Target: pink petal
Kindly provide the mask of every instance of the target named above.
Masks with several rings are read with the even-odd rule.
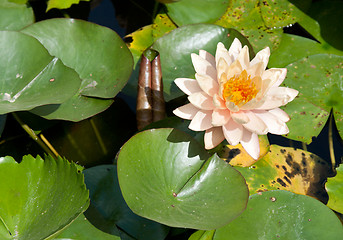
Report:
[[[264,135],[268,133],[268,128],[266,124],[258,117],[252,112],[250,111],[245,111],[246,116],[250,119],[249,120],[247,123],[243,124],[244,127],[251,132],[255,133],[259,135]]]
[[[178,78],[174,80],[175,83],[185,94],[190,95],[197,92],[201,92],[202,90],[199,85],[197,81],[195,79],[183,78]]]
[[[242,49],[242,45],[240,41],[236,38],[235,38],[229,49],[229,54],[231,58],[232,62],[236,60],[238,56]]]
[[[229,65],[233,62],[230,56],[228,51],[225,47],[223,43],[219,42],[217,45],[216,53],[215,56],[215,60],[217,64],[219,63],[219,61],[221,58],[224,59],[227,64],[228,65]],[[218,69],[218,65],[217,66]]]
[[[262,76],[262,79],[270,79],[270,86],[267,86],[268,88],[273,87],[277,87],[283,82],[285,78],[287,73],[287,69],[285,68],[272,68],[265,71],[264,72]]]
[[[231,117],[230,116],[230,111],[227,109],[214,109],[212,115],[212,125],[215,126],[221,126],[225,124],[229,121]]]
[[[215,67],[213,67],[211,63],[201,57],[196,54],[193,53],[191,54],[192,62],[196,72],[203,75],[209,75],[212,79],[216,79],[217,75],[217,71],[216,71]]]
[[[261,106],[259,106],[255,109],[262,109],[267,110],[277,108],[286,104],[291,101],[297,96],[298,92],[297,90],[289,88],[283,87],[273,87],[266,93],[264,101]]]
[[[237,106],[232,102],[229,101],[225,103],[226,107],[232,112],[238,112],[240,110],[238,106]]]
[[[252,112],[258,117],[265,123],[268,128],[268,132],[272,133],[273,134],[277,134],[279,135],[286,134],[290,131],[289,130],[286,124],[282,120],[277,118],[276,116],[269,112],[264,110],[257,110]]]
[[[279,108],[274,108],[276,109],[267,110],[271,113],[284,122],[288,122],[290,119],[289,115],[284,111]]]
[[[238,60],[240,63],[242,67],[242,69],[248,69],[250,65],[249,50],[247,46],[244,46],[241,51],[236,60]]]
[[[241,142],[241,143],[243,147],[250,156],[256,160],[259,158],[260,151],[258,135],[254,133],[247,131],[249,130],[244,129],[243,136]]]
[[[211,149],[215,147],[221,143],[225,138],[223,134],[222,129],[219,127],[214,127],[207,130],[206,131],[204,137],[205,149]]]
[[[213,55],[204,50],[199,50],[199,56],[206,60],[207,61],[214,67],[216,67],[216,63],[215,59]]]
[[[249,122],[249,118],[245,111],[239,111],[237,112],[231,112],[231,116],[234,121],[239,124],[245,124]]]
[[[225,102],[219,95],[215,94],[214,93],[213,99],[213,103],[216,108],[224,109],[228,109],[227,108],[225,104]]]
[[[205,93],[203,92],[196,92],[198,93],[194,93],[189,96],[188,95],[188,100],[196,107],[203,110],[213,110],[215,107],[213,103],[213,102],[212,98]]]
[[[226,73],[227,77],[225,80],[231,79],[230,78],[235,76],[241,74],[241,73],[244,69],[239,61],[236,61],[232,63],[229,67]]]
[[[202,75],[197,73],[196,72],[195,77],[201,89],[210,96],[212,96],[218,92],[219,88],[218,82],[215,80],[211,78],[207,75]]]
[[[257,77],[261,77],[265,69],[264,67],[264,63],[263,62],[259,62],[249,68],[247,71],[248,75],[252,76],[250,77],[252,78]]]
[[[203,131],[213,127],[211,123],[211,119],[212,111],[200,110],[199,110],[194,117],[191,122],[189,126],[189,129],[196,131]]]
[[[222,128],[224,135],[227,141],[232,145],[236,145],[241,141],[243,134],[243,127],[242,125],[237,123],[231,119],[230,119],[227,124],[225,124]]]
[[[199,109],[195,107],[190,103],[187,104],[182,106],[174,110],[173,113],[177,116],[181,118],[190,120],[193,119],[196,114],[199,110]]]
[[[217,63],[217,81],[220,82],[221,82],[223,77],[224,81],[227,81],[227,75],[229,67],[228,63],[226,62],[224,58],[220,58]]]
[[[250,63],[250,66],[252,66],[260,62],[264,63],[263,64],[263,70],[265,70],[268,64],[270,54],[270,50],[269,47],[267,47],[257,53]]]

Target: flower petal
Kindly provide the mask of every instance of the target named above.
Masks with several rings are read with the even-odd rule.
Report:
[[[217,93],[219,89],[219,85],[218,82],[207,75],[202,75],[197,73],[196,72],[195,77],[201,89],[210,96],[212,96]]]
[[[247,70],[249,68],[250,64],[249,51],[248,46],[245,45],[242,49],[236,60],[238,60],[240,63],[242,67],[242,69],[246,69]]]
[[[285,78],[287,73],[287,69],[285,68],[272,68],[263,72],[262,77],[263,81],[265,79],[271,79],[270,84],[269,86],[265,86],[269,89],[271,87],[277,87],[283,82]]]
[[[225,103],[226,107],[232,112],[238,112],[240,110],[239,107],[232,102],[229,101]]]
[[[277,108],[286,104],[291,101],[297,96],[298,92],[297,90],[285,87],[273,87],[266,93],[265,97],[264,102],[259,106],[255,109],[262,109],[267,110]]]
[[[242,49],[242,45],[240,41],[238,40],[240,39],[235,38],[230,47],[228,51],[229,51],[229,54],[231,58],[231,62],[234,62],[237,58]]]
[[[236,61],[234,62],[230,65],[226,71],[226,76],[225,83],[226,81],[232,77],[233,77],[237,75],[242,74],[240,73],[244,70],[240,62],[238,61]],[[221,81],[219,82],[225,82],[221,79],[220,79]]]
[[[237,145],[241,140],[243,136],[243,127],[242,125],[237,123],[232,119],[230,119],[227,124],[225,124],[222,128],[224,135],[227,141],[232,145]]]
[[[252,112],[250,111],[245,111],[246,116],[250,119],[249,120],[247,123],[243,124],[244,127],[251,132],[255,133],[259,135],[264,135],[268,133],[268,128],[266,124],[258,117]]]
[[[196,131],[203,131],[209,129],[213,127],[211,123],[211,119],[212,111],[203,110],[199,110],[194,117],[191,122],[189,126],[189,129]]]
[[[236,112],[231,112],[231,116],[234,121],[239,124],[245,124],[249,122],[249,118],[246,113],[245,111],[240,111]]]
[[[260,152],[259,142],[258,135],[254,133],[247,131],[249,130],[244,129],[243,136],[241,142],[241,143],[243,147],[250,156],[256,160],[259,158]]]
[[[286,112],[279,108],[274,108],[276,109],[267,110],[271,113],[284,122],[288,122],[290,119],[289,115]]]
[[[197,92],[201,92],[202,90],[200,87],[198,83],[195,79],[183,78],[178,78],[174,80],[174,82],[185,94],[190,95]]]
[[[215,147],[221,143],[225,138],[221,127],[214,127],[207,130],[206,131],[204,137],[205,149],[211,149]]]
[[[225,106],[225,102],[219,95],[215,94],[214,93],[213,99],[213,103],[216,108],[223,109],[227,109],[226,104]]]
[[[247,71],[248,75],[252,76],[250,77],[252,78],[261,77],[265,69],[264,64],[263,62],[259,62],[250,67]]]
[[[286,134],[290,131],[289,130],[285,122],[283,122],[280,118],[279,120],[276,116],[269,112],[264,110],[257,110],[252,112],[258,117],[265,123],[268,128],[268,132],[269,132],[273,134],[277,134],[279,135]]]
[[[213,103],[213,102],[212,98],[205,93],[203,92],[196,92],[198,93],[194,93],[189,96],[188,95],[188,100],[196,107],[203,110],[213,110],[215,107]]]
[[[212,115],[212,125],[215,126],[222,126],[226,124],[230,119],[231,118],[230,113],[231,112],[227,109],[214,109]]]
[[[193,119],[196,114],[199,110],[199,109],[194,106],[190,103],[187,104],[182,106],[174,110],[173,113],[177,116],[181,118],[190,120]]]
[[[215,67],[213,67],[211,63],[196,54],[193,53],[191,54],[192,62],[196,72],[203,75],[209,75],[211,78],[216,79],[217,75],[217,71],[216,71]]]
[[[263,70],[265,70],[268,64],[270,54],[270,50],[268,46],[257,53],[250,63],[250,66],[252,66],[258,63],[263,63]]]
[[[218,65],[219,61],[221,58],[225,60],[225,62],[229,65],[233,62],[228,51],[225,47],[223,43],[219,42],[217,45],[216,53],[215,56],[215,60],[217,64],[216,68],[218,69]]]
[[[216,63],[215,59],[213,55],[204,50],[199,50],[199,56],[206,60],[214,67],[216,67]]]

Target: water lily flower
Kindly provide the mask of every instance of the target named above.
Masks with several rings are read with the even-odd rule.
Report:
[[[252,158],[258,159],[260,153],[258,135],[264,135],[268,133],[281,135],[290,132],[286,124],[290,118],[280,107],[293,100],[297,95],[299,91],[289,88],[280,86],[286,76],[287,68],[273,68],[266,70],[271,50],[267,47],[259,52],[250,62],[248,46],[243,46],[238,39],[234,40],[228,51],[222,43],[218,43],[215,57],[204,50],[199,50],[199,55],[191,54],[192,62],[196,72],[195,79],[183,78],[177,78],[174,82],[188,97],[189,103],[174,110],[174,114],[181,118],[190,120],[189,129],[196,131],[205,131],[204,141],[206,149],[212,149],[226,139],[229,144],[234,145],[241,143],[243,147]]]

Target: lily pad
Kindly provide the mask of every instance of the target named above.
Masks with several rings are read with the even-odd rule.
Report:
[[[51,56],[41,44],[34,38],[20,32],[4,31],[0,31],[0,72],[2,73],[0,77],[1,81],[0,94],[0,114],[16,111],[29,110],[35,107],[48,104],[58,104],[65,101],[77,92],[80,86],[81,81],[77,73],[73,70],[63,64],[60,59]]]
[[[47,7],[46,11],[48,11],[53,8],[64,9],[70,8],[72,4],[79,4],[80,1],[91,1],[89,0],[48,0]]]
[[[164,95],[165,100],[169,101],[185,94],[177,87],[173,81],[177,78],[183,77],[190,78],[194,78],[195,72],[191,60],[191,53],[197,53],[198,55],[200,49],[205,50],[214,55],[216,48],[218,42],[222,42],[227,47],[229,47],[235,38],[239,38],[243,45],[247,45],[250,46],[247,40],[240,34],[236,30],[224,28],[216,25],[206,24],[195,24],[181,27],[174,30],[160,38],[152,45],[152,48],[160,53],[163,77]]]
[[[336,176],[332,178],[328,178],[327,182],[325,186],[329,196],[329,200],[327,204],[330,208],[334,210],[343,214],[343,164],[341,164],[337,169],[336,167],[337,172]]]
[[[176,129],[162,129],[146,130],[135,135],[122,147],[118,159],[118,177],[123,196],[129,207],[137,214],[170,226],[201,229],[215,229],[231,221],[239,215],[245,208],[248,195],[248,190],[243,177],[227,163],[215,155],[211,157],[197,142],[188,135]]]
[[[13,1],[3,0],[0,3],[0,30],[19,30],[33,23],[34,23],[34,14],[32,8],[26,4],[27,1],[15,3]]]
[[[190,24],[199,23],[212,23],[219,19],[225,12],[229,2],[228,0],[185,0],[181,1],[170,3],[165,4],[167,9],[167,13],[172,20],[179,26]]]
[[[44,239],[57,233],[79,216],[82,212],[86,210],[89,204],[88,192],[84,183],[83,176],[77,168],[75,164],[60,158],[56,160],[49,156],[45,157],[45,161],[40,157],[35,158],[29,155],[23,157],[22,163],[18,163],[11,157],[4,157],[0,158],[0,189],[1,193],[0,204],[0,218],[2,223],[0,226],[0,233],[1,239]]]
[[[216,230],[213,240],[224,240],[238,239],[242,240],[259,239],[338,239],[343,235],[343,228],[341,223],[337,216],[326,206],[319,201],[311,197],[296,194],[286,191],[270,191],[252,195],[249,200],[247,208],[238,218],[222,228]]]

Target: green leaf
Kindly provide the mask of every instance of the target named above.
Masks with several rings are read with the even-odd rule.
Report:
[[[134,238],[142,240],[159,239],[164,240],[169,230],[169,228],[163,225],[141,217],[135,214],[129,209],[122,196],[118,182],[117,171],[117,167],[113,165],[102,165],[91,168],[89,168],[84,171],[85,177],[85,182],[90,192],[91,205],[85,214],[90,221],[97,227],[105,232],[118,235],[117,227]]]
[[[160,53],[161,59],[161,64],[163,75],[164,97],[166,101],[169,101],[180,96],[185,95],[176,85],[173,81],[179,77],[194,78],[195,71],[194,70],[191,59],[191,53],[199,53],[199,50],[202,49],[207,51],[214,55],[218,42],[222,42],[228,49],[235,38],[239,38],[243,45],[247,45],[250,46],[246,39],[240,34],[236,30],[223,28],[219,26],[208,24],[195,24],[181,27],[174,30],[160,38],[152,45],[152,48]]]
[[[189,239],[187,240],[212,240],[215,232],[215,230],[207,231],[201,230],[199,230],[197,231],[191,235]]]
[[[132,55],[122,40],[116,33],[109,29],[89,22],[73,19],[52,19],[36,23],[22,30],[23,32],[36,38],[41,42],[51,55],[60,58],[65,65],[73,69],[78,73],[82,80],[81,86],[78,93],[67,102],[58,107],[58,111],[48,114],[42,115],[50,119],[55,118],[76,121],[86,118],[106,109],[112,102],[112,98],[124,87],[131,73],[133,64]],[[53,106],[48,106],[49,110],[53,110]]]
[[[76,165],[60,158],[56,160],[49,156],[47,156],[44,161],[41,157],[33,158],[31,155],[23,156],[22,162],[18,164],[12,157],[4,157],[0,158],[0,196],[0,218],[2,223],[0,226],[0,233],[1,239],[43,239],[57,233],[74,220],[81,213],[86,210],[89,204],[88,192],[84,183],[83,174],[78,171]]]
[[[342,87],[343,65],[343,56],[323,54],[316,54],[297,61],[287,66],[288,72],[287,77],[284,83],[287,87],[293,88],[299,90],[299,95],[297,99],[284,107],[285,111],[290,115],[291,121],[286,124],[291,132],[286,136],[291,139],[298,140],[308,143],[312,142],[312,137],[316,137],[324,126],[327,118],[332,108],[339,117],[343,114],[343,91]],[[339,132],[342,137],[342,128],[339,128]]]
[[[34,14],[32,8],[22,3],[26,3],[26,1],[17,1],[17,4],[12,1],[2,0],[0,3],[0,30],[19,30],[33,23],[34,21]]]
[[[343,213],[343,164],[341,164],[337,169],[336,167],[337,174],[336,176],[332,178],[328,178],[325,187],[329,196],[329,200],[327,204],[327,206],[334,210],[338,212]]]
[[[70,8],[72,4],[79,4],[80,1],[87,1],[89,2],[91,0],[48,0],[47,7],[46,11],[48,11],[53,8],[64,9]]]
[[[70,240],[92,240],[96,239],[107,240],[118,240],[122,239],[118,236],[112,235],[104,232],[98,229],[91,224],[83,214],[81,214],[64,230],[62,232],[59,236],[53,239]]]
[[[224,240],[238,239],[242,240],[259,239],[338,239],[343,235],[342,224],[338,218],[329,208],[319,201],[311,197],[296,194],[286,191],[277,191],[270,191],[252,195],[249,200],[247,208],[238,218],[222,228],[216,230],[213,240]]]
[[[185,0],[177,2],[169,3],[165,4],[167,8],[167,13],[172,20],[179,26],[184,25],[198,23],[212,23],[219,19],[225,12],[229,2],[228,0]]]
[[[73,70],[65,66],[58,58],[50,56],[44,47],[35,39],[25,34],[18,32],[4,31],[0,31],[0,72],[2,73],[0,77],[1,81],[0,94],[0,114],[16,111],[28,110],[40,105],[51,104],[58,104],[65,101],[78,91],[80,85],[80,79],[77,73]]]
[[[137,214],[170,226],[201,229],[214,229],[231,221],[245,209],[248,193],[244,178],[228,164],[215,155],[209,157],[208,153],[190,136],[176,129],[165,128],[144,131],[137,134],[128,141],[121,149],[118,159],[118,177],[123,196],[129,207]]]

